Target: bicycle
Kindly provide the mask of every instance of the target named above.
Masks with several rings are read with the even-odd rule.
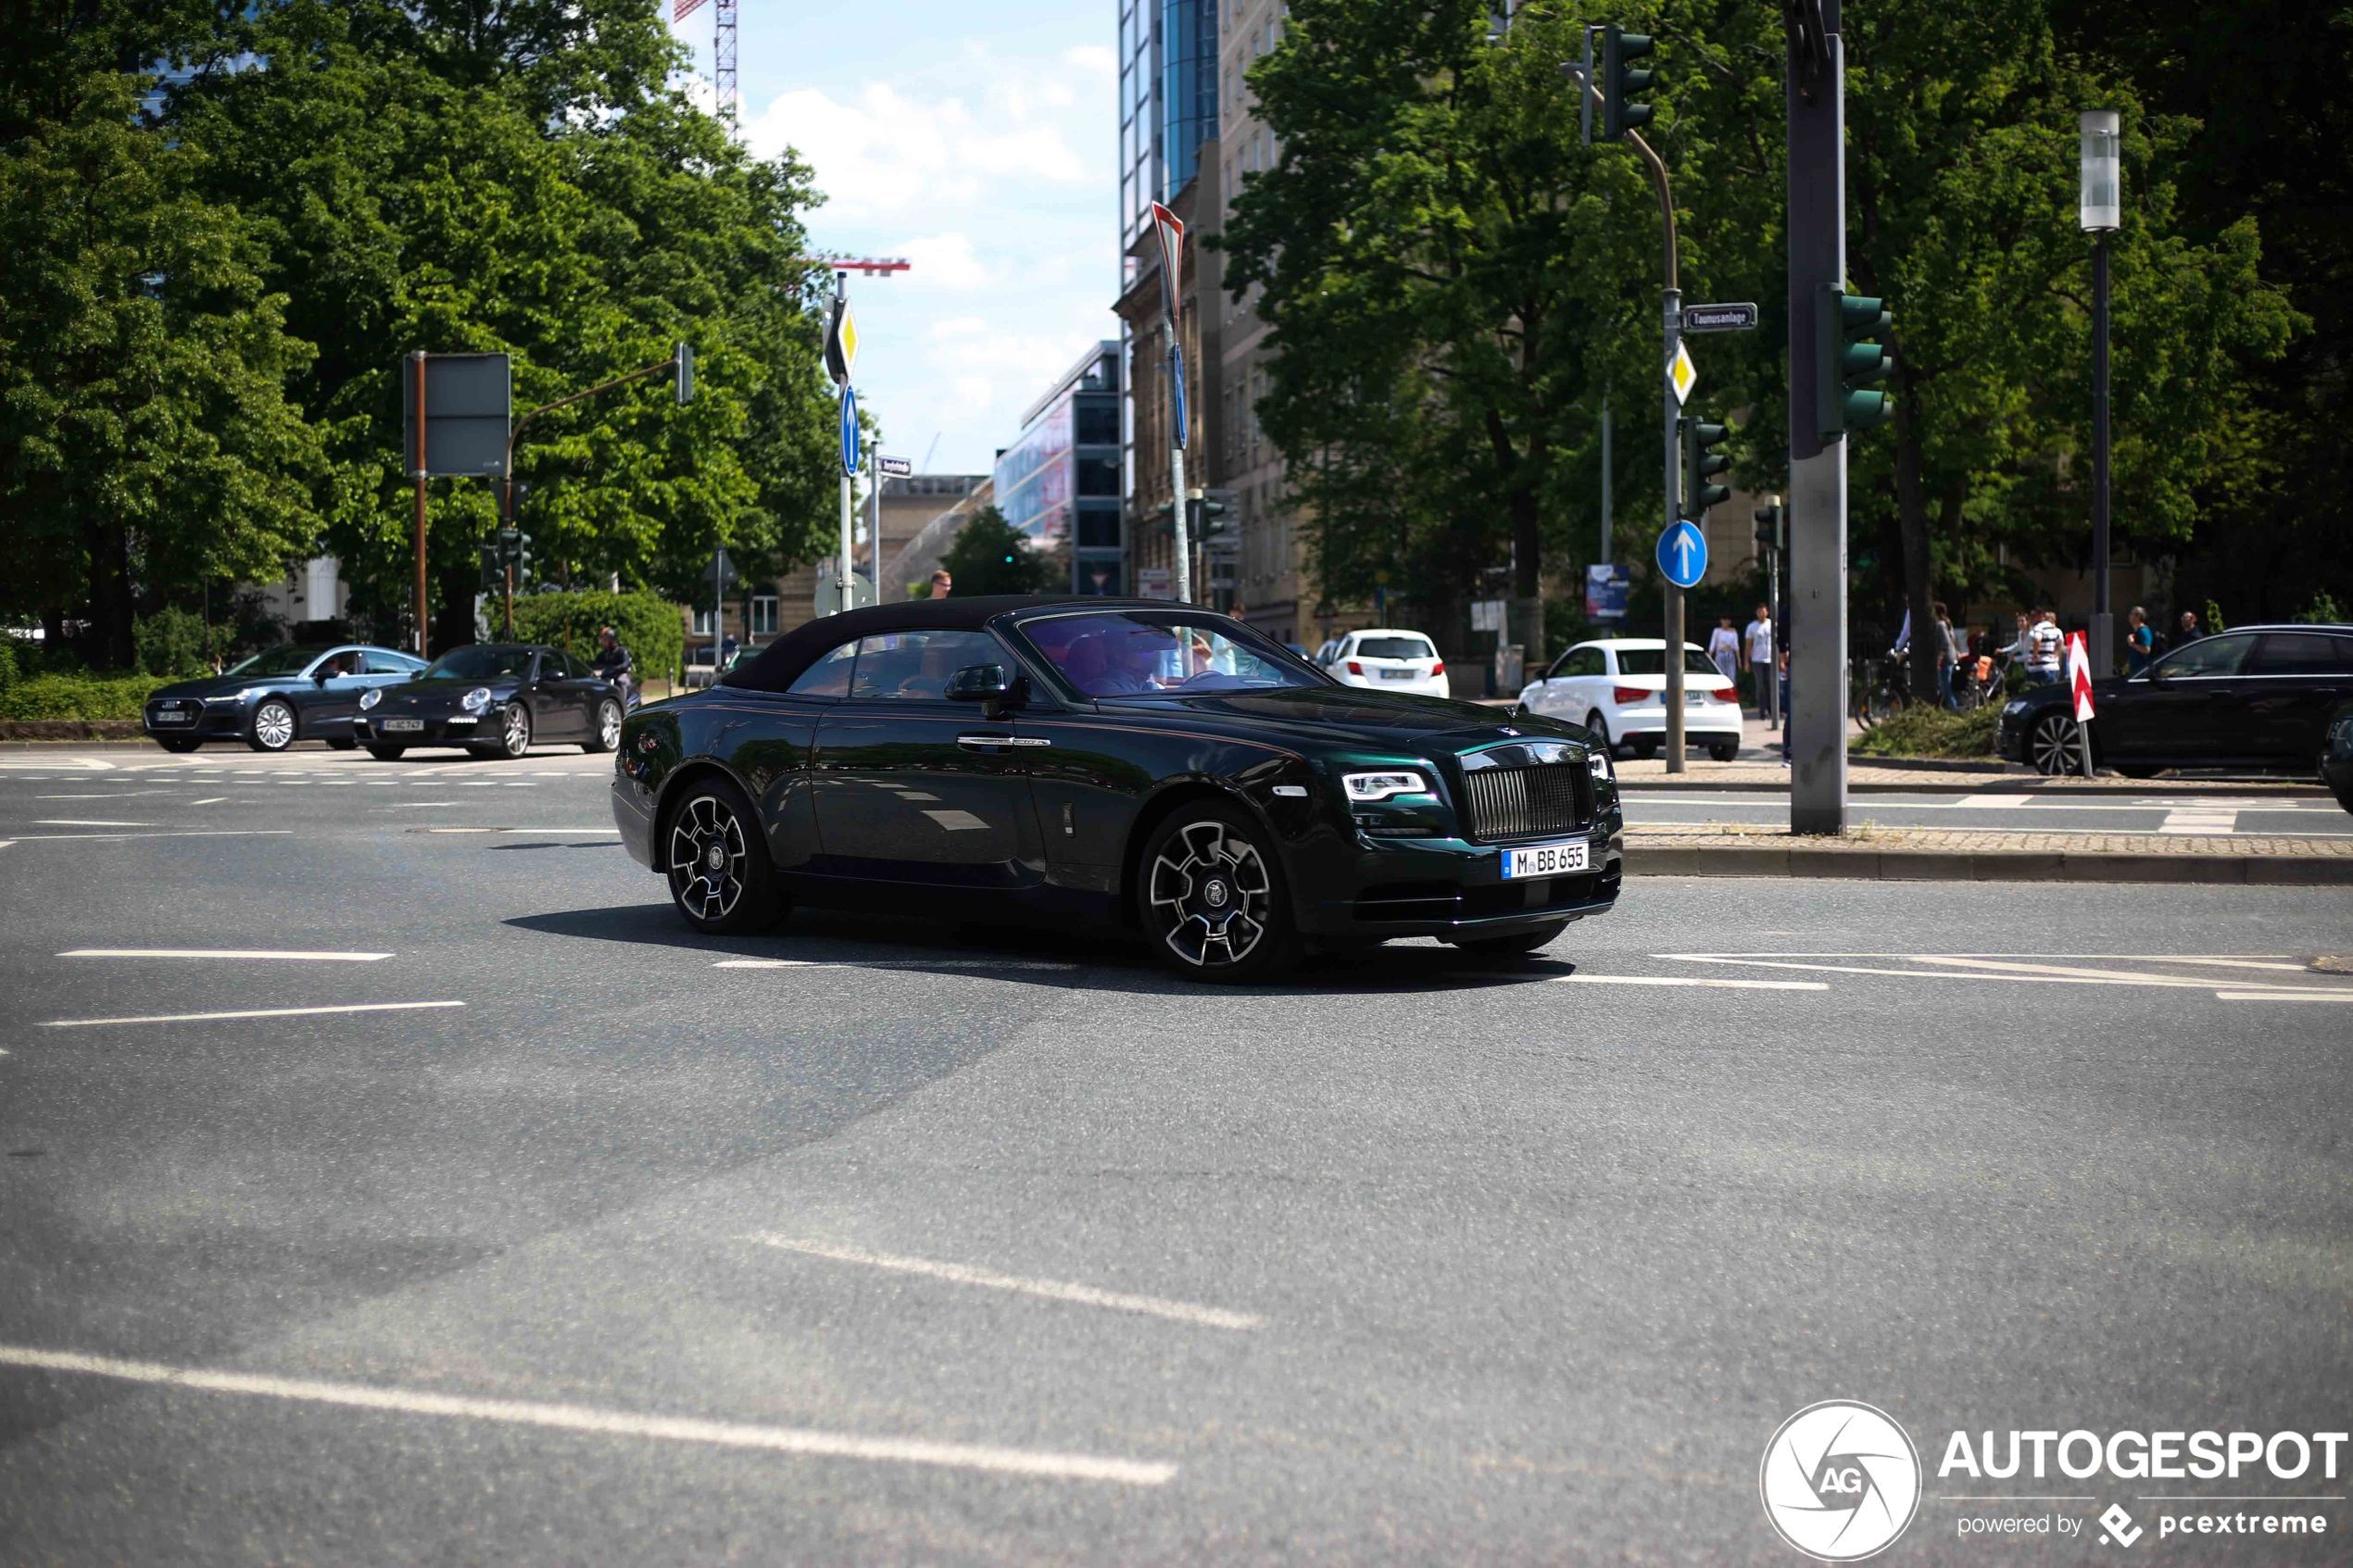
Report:
[[[1858,658],[1850,668],[1850,716],[1865,732],[1891,718],[1911,704],[1907,675],[1901,661],[1895,663],[1895,677],[1889,677],[1886,660]]]

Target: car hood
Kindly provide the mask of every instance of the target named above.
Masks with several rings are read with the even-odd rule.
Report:
[[[1142,717],[1152,714],[1196,719],[1216,725],[1233,724],[1303,745],[1321,743],[1382,748],[1438,749],[1452,753],[1517,734],[1540,734],[1584,741],[1584,730],[1541,719],[1509,716],[1502,709],[1445,698],[1335,685],[1249,692],[1225,692],[1142,700],[1103,699],[1101,709]]]
[[[303,676],[295,674],[277,676],[208,676],[177,682],[158,687],[149,694],[151,697],[222,698],[248,690],[296,688],[309,684]]]
[[[398,704],[457,707],[467,692],[487,687],[494,702],[512,696],[522,684],[517,678],[507,677],[490,680],[457,680],[451,679],[412,680],[383,687],[379,709]]]

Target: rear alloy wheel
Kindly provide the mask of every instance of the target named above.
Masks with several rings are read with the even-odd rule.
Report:
[[[533,729],[529,707],[519,697],[506,706],[499,718],[499,738],[488,748],[492,755],[510,759],[520,759],[528,754],[532,744]]]
[[[1733,741],[1710,743],[1707,748],[1709,757],[1717,762],[1730,762],[1736,759],[1740,743]]]
[[[1533,953],[1547,946],[1563,933],[1570,922],[1563,921],[1550,923],[1533,930],[1503,936],[1458,940],[1453,945],[1461,951],[1478,956],[1501,957]]]
[[[690,925],[709,935],[746,935],[772,926],[784,911],[762,836],[751,808],[731,784],[714,778],[695,785],[669,820],[664,864],[674,903]]]
[[[248,732],[248,743],[253,750],[264,752],[283,752],[292,746],[297,735],[297,720],[293,707],[283,698],[267,698],[257,707]]]
[[[2050,710],[2036,720],[2029,733],[2026,745],[2027,761],[2040,773],[2048,776],[2070,774],[2081,776],[2084,771],[2077,724],[2071,714],[2062,710]]]
[[[620,705],[614,699],[607,698],[599,701],[594,719],[592,730],[593,738],[581,744],[584,752],[594,754],[611,752],[619,744],[623,720]]]
[[[1279,883],[1277,859],[1261,842],[1262,832],[1227,807],[1205,804],[1181,809],[1156,831],[1145,852],[1141,914],[1159,955],[1175,969],[1195,978],[1236,985],[1277,978],[1295,961],[1300,945]]]
[[[400,745],[380,744],[371,744],[366,748],[371,756],[380,760],[388,761],[397,760],[404,755],[406,747]]]

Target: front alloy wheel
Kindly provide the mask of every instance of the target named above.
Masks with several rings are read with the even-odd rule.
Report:
[[[296,716],[291,705],[283,699],[272,697],[265,700],[257,707],[251,724],[248,743],[254,750],[267,752],[281,752],[288,748],[296,738],[297,727]]]
[[[620,704],[607,697],[598,703],[594,723],[594,739],[583,743],[582,749],[588,753],[610,753],[619,745],[623,721]]]
[[[689,923],[706,934],[730,935],[754,932],[773,923],[781,911],[763,840],[758,833],[750,808],[732,786],[716,781],[697,787],[671,817],[667,838],[666,872],[675,905]]]
[[[2045,713],[2032,725],[2027,740],[2027,760],[2038,772],[2047,776],[2084,773],[2084,767],[2076,721],[2070,714],[2061,709]]]
[[[1294,934],[1277,885],[1272,857],[1261,849],[1255,830],[1224,809],[1204,807],[1181,811],[1159,831],[1148,853],[1144,903],[1147,924],[1163,957],[1181,972],[1203,979],[1242,984],[1269,978],[1286,969],[1295,956]]]
[[[529,752],[532,742],[532,721],[528,707],[520,697],[507,706],[501,717],[500,738],[497,747],[497,754],[510,759],[522,759]]]

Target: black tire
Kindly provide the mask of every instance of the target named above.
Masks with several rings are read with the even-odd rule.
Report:
[[[1710,758],[1717,762],[1730,762],[1736,759],[1740,747],[1740,742],[1711,742],[1706,749]]]
[[[2120,766],[2115,770],[2123,777],[2133,780],[2145,780],[2155,777],[2160,771],[2158,767],[2137,765],[2130,766]]]
[[[406,747],[400,745],[387,744],[370,744],[366,748],[370,755],[379,760],[391,761],[399,759],[405,753]]]
[[[356,749],[359,744],[355,738],[347,736],[329,739],[325,743],[330,749],[339,751],[350,751]]]
[[[1484,957],[1503,957],[1532,953],[1547,946],[1563,933],[1570,922],[1560,921],[1529,931],[1504,936],[1461,940],[1453,944],[1463,952]]]
[[[1637,760],[1647,761],[1658,754],[1661,743],[1658,736],[1634,736],[1629,743],[1634,757]]]
[[[715,776],[695,783],[666,816],[657,843],[674,906],[690,926],[706,935],[742,935],[767,929],[782,916],[786,909],[755,811],[733,784]]]
[[[2024,744],[2025,760],[2045,776],[2082,775],[2083,769],[2076,722],[2070,712],[2056,707],[2036,717],[2030,728]]]
[[[2349,813],[2353,813],[2353,785],[2333,785],[2332,790],[2341,808]]]
[[[246,736],[248,746],[257,752],[276,753],[286,751],[300,737],[298,715],[291,703],[281,697],[270,696],[258,703],[248,725]]]
[[[532,746],[533,723],[528,704],[519,698],[507,704],[498,716],[498,739],[481,748],[481,755],[510,759],[520,759],[528,755]]]
[[[1213,801],[1183,806],[1153,831],[1139,863],[1137,913],[1156,955],[1172,969],[1190,978],[1224,984],[1258,984],[1278,978],[1295,963],[1302,947],[1272,835],[1237,809]]]
[[[601,698],[592,718],[592,738],[582,743],[582,751],[592,754],[611,752],[618,744],[623,717],[620,704],[612,698]]]
[[[169,753],[182,755],[195,752],[203,743],[200,739],[182,736],[168,737],[155,737],[158,746]]]
[[[1605,719],[1596,709],[1589,711],[1584,725],[1595,738],[1595,742],[1604,753],[1614,759],[1617,754],[1618,747],[1610,738]]]

